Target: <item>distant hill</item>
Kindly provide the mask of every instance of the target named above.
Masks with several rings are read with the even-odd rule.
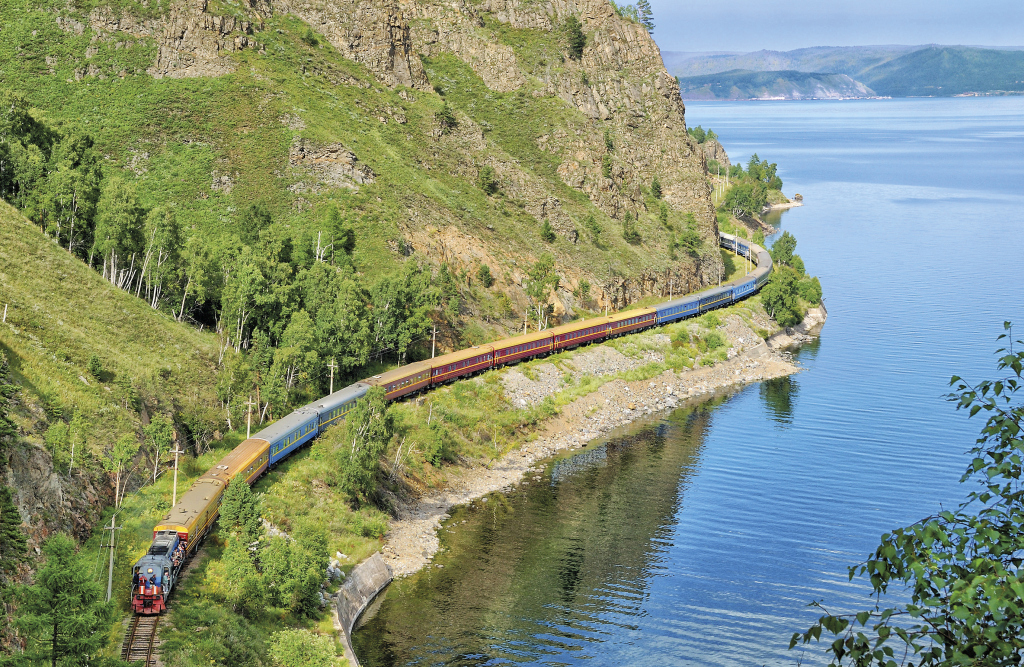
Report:
[[[741,70],[765,74],[770,81],[788,77],[783,72],[794,71],[822,78],[824,72],[845,75],[881,96],[947,96],[974,93],[1024,92],[1024,52],[1019,47],[991,48],[951,46],[892,46],[814,47],[785,52],[761,51],[744,54],[715,53],[707,54],[686,54],[669,52],[663,55],[670,71],[685,82],[683,88],[693,88],[698,77],[719,76],[718,82],[707,81],[696,88],[706,85],[709,90],[721,91],[735,83],[736,71]],[[686,99],[740,99],[744,97],[694,97],[695,89]],[[807,99],[806,95],[789,99]]]
[[[679,78],[680,88],[684,100],[804,99],[842,99],[868,97],[874,96],[874,91],[844,74],[809,73],[792,70],[758,72],[747,70],[735,70],[716,74]]]

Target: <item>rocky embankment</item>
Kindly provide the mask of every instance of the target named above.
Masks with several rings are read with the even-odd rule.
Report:
[[[381,553],[396,577],[411,575],[426,565],[440,546],[437,531],[453,507],[479,499],[485,503],[490,492],[512,489],[527,476],[542,471],[541,461],[561,451],[581,448],[596,438],[646,416],[677,408],[688,402],[700,400],[725,389],[794,373],[800,370],[786,350],[817,334],[827,315],[823,308],[811,309],[803,323],[762,340],[738,315],[729,315],[719,329],[729,340],[727,359],[711,366],[699,366],[678,372],[667,369],[657,377],[629,382],[615,376],[663,359],[671,344],[668,336],[657,331],[646,335],[644,349],[620,351],[613,343],[584,348],[566,361],[539,364],[525,372],[519,367],[507,368],[502,379],[506,395],[513,405],[525,407],[549,398],[587,375],[608,379],[597,389],[562,407],[560,413],[543,425],[536,438],[485,467],[457,469],[447,487],[398,507],[398,519],[393,521]],[[769,324],[755,321],[756,326]]]

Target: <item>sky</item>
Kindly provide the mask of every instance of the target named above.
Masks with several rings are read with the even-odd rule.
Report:
[[[661,50],[694,52],[725,51],[749,52],[764,49],[783,51],[812,46],[843,46],[897,44],[910,45],[928,44],[998,46],[1024,46],[1024,0],[793,0],[651,0],[656,26],[653,35]]]

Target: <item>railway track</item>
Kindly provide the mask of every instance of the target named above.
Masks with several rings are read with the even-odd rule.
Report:
[[[157,655],[155,651],[156,633],[160,617],[156,615],[149,616],[135,615],[131,620],[121,651],[121,659],[130,662],[141,661],[144,667],[154,667],[157,663]]]

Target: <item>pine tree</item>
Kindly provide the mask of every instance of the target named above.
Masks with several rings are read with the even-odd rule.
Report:
[[[113,607],[102,599],[102,585],[90,576],[91,567],[77,554],[74,541],[66,535],[58,534],[50,538],[42,548],[46,558],[45,565],[38,571],[35,584],[23,589],[15,624],[27,642],[24,656],[29,664],[49,663],[53,665],[87,665],[92,663],[107,640],[107,627],[112,617]]]
[[[228,486],[223,495],[220,511],[221,519],[221,524],[233,532],[238,532],[241,538],[247,544],[257,541],[263,533],[262,516],[262,510],[260,498],[241,477],[236,477]]]
[[[4,352],[0,349],[0,449],[2,449],[2,444],[5,439],[13,437],[17,432],[14,424],[9,417],[9,413],[11,400],[17,390],[10,377],[10,367],[6,356]]]
[[[659,180],[657,176],[654,176],[651,187],[651,193],[653,197],[657,199],[661,199],[663,194],[662,187]]]
[[[568,45],[568,50],[570,58],[576,60],[581,60],[586,43],[586,36],[582,29],[582,24],[576,16],[570,15],[565,21],[564,28]]]
[[[18,565],[26,559],[27,551],[27,543],[26,536],[21,527],[22,519],[13,501],[12,491],[7,487],[0,487],[0,590],[3,589],[5,576],[15,572]]]
[[[649,0],[637,0],[636,7],[639,21],[649,33],[652,33],[655,27],[655,24],[653,20],[653,12]]]

